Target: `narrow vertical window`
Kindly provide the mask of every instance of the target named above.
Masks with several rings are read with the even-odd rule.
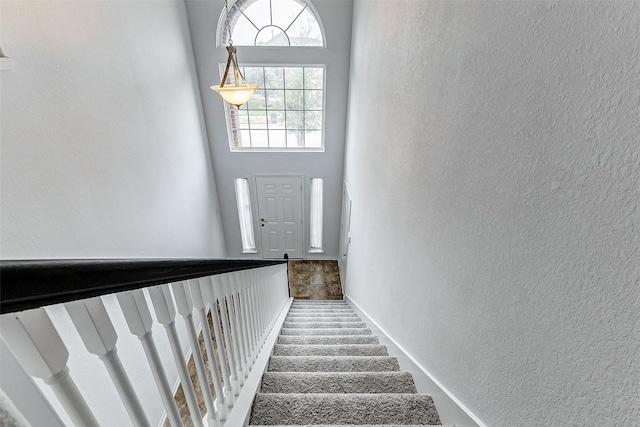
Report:
[[[249,189],[248,183],[248,179],[244,178],[235,178],[235,184],[236,196],[242,244],[243,249],[243,253],[255,253],[256,249],[253,226],[253,222]]]
[[[311,247],[309,252],[323,252],[322,246],[323,234],[323,179],[319,178],[312,178],[311,181],[310,220],[310,245]]]

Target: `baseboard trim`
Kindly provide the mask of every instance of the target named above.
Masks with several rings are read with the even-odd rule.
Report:
[[[348,295],[344,295],[345,298],[367,317],[370,322],[372,323],[405,355],[445,394],[469,417],[476,423],[478,427],[487,427],[483,422],[445,387],[407,351],[375,321]]]

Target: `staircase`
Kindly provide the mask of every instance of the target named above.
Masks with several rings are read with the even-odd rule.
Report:
[[[386,347],[379,344],[378,339],[345,301],[314,301],[294,300],[284,324],[252,408],[249,425],[256,426],[307,426],[311,425],[390,426],[415,426],[440,425],[440,420],[431,396],[418,394],[410,373],[400,371],[397,359],[389,356]]]

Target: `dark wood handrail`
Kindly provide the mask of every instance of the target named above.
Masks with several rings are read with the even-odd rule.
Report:
[[[208,259],[86,259],[82,260],[0,260],[0,314],[8,313],[50,305],[157,285],[230,272],[287,263],[287,260]]]

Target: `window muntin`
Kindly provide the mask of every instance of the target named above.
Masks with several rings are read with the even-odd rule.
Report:
[[[292,150],[323,150],[324,95],[324,68],[316,66],[277,66],[246,66],[241,69],[247,80],[261,85],[250,100],[239,109],[228,104],[229,123],[231,139],[230,144],[232,150],[271,149]]]
[[[233,43],[237,46],[324,46],[324,40],[321,27],[315,15],[308,5],[303,0],[238,0],[229,12],[229,18]],[[225,30],[222,40],[222,44],[227,44],[229,35]]]

